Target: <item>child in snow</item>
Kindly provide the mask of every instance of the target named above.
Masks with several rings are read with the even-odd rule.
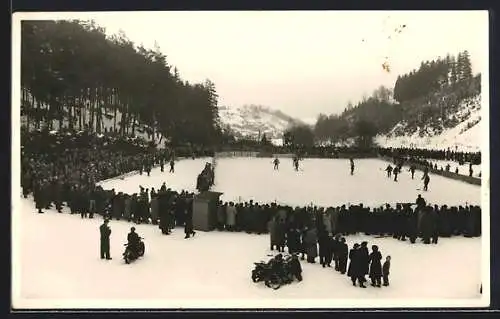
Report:
[[[389,282],[390,264],[391,256],[387,256],[382,268],[383,282],[383,286],[389,286]]]

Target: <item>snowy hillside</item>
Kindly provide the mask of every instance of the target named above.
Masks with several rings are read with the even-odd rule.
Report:
[[[479,151],[481,147],[481,132],[482,128],[481,113],[481,97],[478,95],[472,98],[464,100],[458,107],[456,112],[447,116],[446,120],[452,119],[456,120],[460,123],[452,128],[444,129],[439,133],[435,132],[430,125],[420,127],[412,134],[400,134],[406,131],[407,123],[403,121],[399,123],[393,128],[389,134],[377,137],[376,141],[379,145],[387,147],[409,147],[435,149],[447,149],[467,151]]]
[[[267,137],[271,139],[276,138],[281,138],[284,131],[289,127],[295,124],[304,124],[303,122],[287,115],[278,110],[274,110],[269,108],[258,105],[246,105],[242,107],[236,108],[224,106],[219,106],[219,115],[222,123],[230,127],[237,137],[251,137],[256,138],[265,133]]]

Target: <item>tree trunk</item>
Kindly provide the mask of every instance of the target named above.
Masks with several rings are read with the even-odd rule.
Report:
[[[113,100],[112,103],[114,111],[113,129],[114,132],[116,132],[117,113],[117,106],[115,92],[113,92],[112,96]],[[122,114],[122,119],[123,117],[123,112]],[[120,132],[121,134],[121,129]]]
[[[132,136],[135,136],[135,132],[136,120],[137,116],[135,112],[132,116]]]
[[[59,106],[59,115],[58,113],[59,121],[59,130],[60,132],[63,128],[64,116],[64,103],[61,102]]]
[[[83,111],[82,100],[82,96],[81,94],[78,98],[78,124],[80,132],[82,130],[82,126],[83,118],[82,119],[83,113],[82,115]]]
[[[89,92],[89,108],[90,106],[89,114],[89,128],[88,126],[89,132],[93,132],[94,130],[94,126],[95,100],[94,98],[96,93],[95,88],[91,88]]]

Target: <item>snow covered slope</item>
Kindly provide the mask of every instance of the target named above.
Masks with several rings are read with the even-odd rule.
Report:
[[[465,100],[460,104],[455,112],[447,116],[447,119],[455,118],[460,123],[452,128],[444,129],[439,133],[435,132],[428,124],[423,127],[419,127],[413,134],[401,134],[407,127],[407,123],[403,121],[399,123],[393,128],[389,134],[377,137],[376,141],[379,145],[387,147],[409,147],[433,149],[445,149],[449,148],[453,150],[466,151],[480,151],[481,145],[481,133],[482,129],[481,112],[481,98],[479,95]]]
[[[224,106],[219,106],[219,115],[222,123],[225,125],[230,127],[237,137],[246,137],[257,138],[260,131],[260,136],[265,133],[268,138],[281,138],[284,131],[289,127],[295,124],[304,124],[302,121],[291,117],[278,110],[274,110],[269,108],[258,105],[246,105],[242,107],[235,108]]]

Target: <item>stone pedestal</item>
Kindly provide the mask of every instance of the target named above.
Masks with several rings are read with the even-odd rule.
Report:
[[[216,225],[217,215],[217,205],[219,198],[223,193],[217,192],[206,191],[196,195],[193,201],[193,226],[194,230],[203,231],[210,231],[214,229]]]

